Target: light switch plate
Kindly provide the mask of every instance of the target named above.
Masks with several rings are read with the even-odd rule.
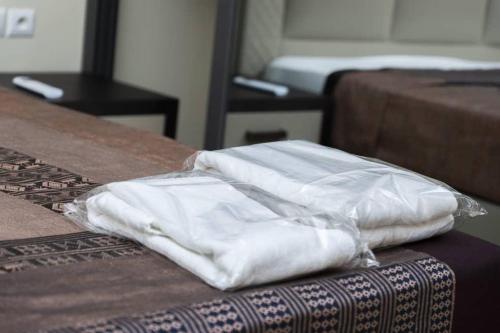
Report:
[[[6,37],[10,38],[23,37],[32,37],[34,33],[35,23],[35,10],[32,8],[10,8],[7,10],[6,29]]]
[[[0,38],[4,36],[5,35],[6,17],[6,8],[4,7],[0,7]]]

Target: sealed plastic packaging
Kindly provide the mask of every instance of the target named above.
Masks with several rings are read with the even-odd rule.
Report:
[[[336,267],[368,266],[376,264],[373,255],[361,241],[359,231],[352,219],[335,213],[320,212],[283,200],[253,185],[208,172],[198,170],[173,173],[103,185],[78,198],[71,204],[65,205],[65,214],[78,224],[92,231],[130,238],[164,255],[201,278],[209,284],[220,289],[232,289],[279,280]]]
[[[453,226],[456,217],[473,217],[487,213],[478,203],[469,197],[438,181],[387,163],[373,159],[364,158],[335,149],[304,141],[282,141],[276,142],[231,148],[216,151],[200,151],[186,161],[185,169],[205,170],[219,173],[238,181],[251,184],[282,199],[318,211],[336,214],[354,220],[360,231],[362,239],[372,248],[391,246],[426,238],[449,231]]]

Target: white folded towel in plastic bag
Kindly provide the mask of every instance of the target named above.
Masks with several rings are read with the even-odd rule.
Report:
[[[303,141],[282,141],[277,142],[232,148],[215,151],[201,151],[196,157],[193,168],[203,170],[213,170],[239,181],[252,184],[281,198],[319,211],[334,212],[351,218],[356,221],[363,239],[373,248],[399,244],[425,238],[450,230],[454,222],[453,213],[457,211],[457,201],[453,193],[446,187],[431,181],[415,173],[388,165],[371,161],[342,151]]]
[[[295,218],[278,213],[241,192],[229,183],[206,175],[174,178],[168,175],[113,183],[98,188],[79,201],[66,206],[66,215],[91,230],[119,235],[135,240],[168,257],[181,266],[197,275],[209,284],[220,289],[228,289],[269,282],[334,267],[344,266],[353,261],[362,251],[358,234],[342,227],[344,223],[340,223],[341,228],[332,227],[328,229],[320,227],[326,224],[321,215],[301,216]]]

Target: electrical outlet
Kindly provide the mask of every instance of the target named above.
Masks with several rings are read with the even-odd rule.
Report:
[[[6,29],[6,37],[10,38],[23,37],[32,37],[34,33],[35,23],[35,10],[32,8],[10,8],[7,10]]]
[[[5,35],[6,15],[6,8],[4,7],[0,7],[0,38],[4,36]]]

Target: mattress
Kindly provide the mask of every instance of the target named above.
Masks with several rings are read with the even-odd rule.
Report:
[[[84,231],[62,216],[61,206],[80,194],[103,183],[167,172],[181,167],[182,161],[194,151],[170,139],[99,120],[93,117],[50,105],[0,88],[0,248],[0,332],[152,332],[283,331],[296,332],[325,330],[330,331],[367,331],[371,329],[428,332],[433,326],[439,331],[470,331],[470,327],[462,326],[464,315],[479,327],[494,331],[498,325],[498,300],[500,288],[493,282],[499,278],[500,252],[498,247],[466,235],[454,232],[428,241],[381,252],[377,255],[383,264],[376,269],[332,271],[244,290],[235,293],[216,290],[167,259],[130,240]],[[452,318],[454,306],[460,315]],[[467,310],[469,304],[476,304],[475,308]]]
[[[351,70],[377,70],[390,68],[397,69],[425,69],[448,70],[475,70],[496,69],[500,68],[500,62],[492,62],[474,61],[457,58],[432,56],[408,55],[384,55],[382,56],[350,57],[317,57],[285,56],[276,58],[267,65],[264,75],[264,79],[270,81],[283,84],[314,93],[320,94],[323,92],[325,84],[329,75],[337,72]]]

